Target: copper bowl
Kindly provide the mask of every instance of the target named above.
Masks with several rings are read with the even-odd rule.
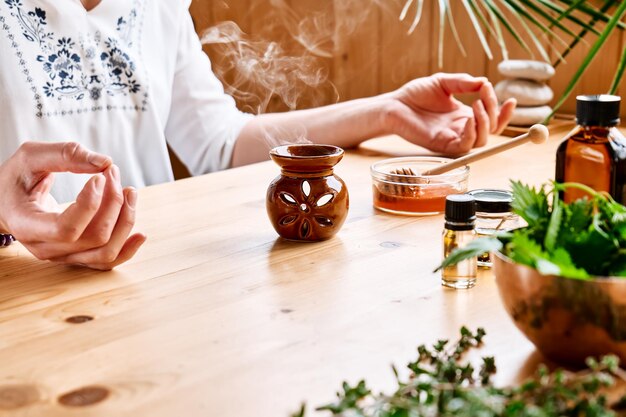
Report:
[[[626,360],[626,278],[596,277],[590,280],[580,280],[555,276],[546,276],[527,266],[515,263],[499,252],[493,255],[496,281],[503,304],[515,324],[530,341],[549,359],[557,363],[572,365],[582,365],[588,356],[598,357],[607,354],[614,354],[620,357],[623,364]]]

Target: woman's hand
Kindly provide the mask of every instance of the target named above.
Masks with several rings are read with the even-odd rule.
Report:
[[[500,134],[508,123],[516,105],[515,99],[507,100],[500,108],[492,85],[485,77],[473,77],[467,74],[439,74],[413,80],[387,96],[393,98],[387,116],[391,131],[414,143],[437,152],[448,154],[460,154],[468,152],[473,148],[486,145],[489,134]],[[453,94],[478,93],[479,97],[470,107],[455,99]]]
[[[0,200],[0,230],[13,234],[19,242],[39,259],[68,264],[76,264],[107,271],[130,259],[147,239],[143,234],[130,234],[134,225],[137,194],[133,188],[122,188],[118,169],[107,156],[91,152],[76,143],[47,143],[27,142],[21,146],[13,156],[0,166],[0,189],[2,193]],[[86,184],[73,203],[63,210],[49,193],[54,180],[53,172],[67,172],[95,174]]]

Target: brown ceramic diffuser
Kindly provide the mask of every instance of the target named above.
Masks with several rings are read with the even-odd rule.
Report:
[[[333,167],[342,159],[344,152],[341,148],[329,145],[303,144],[276,147],[270,151],[270,156],[282,169],[281,175],[274,179],[267,191],[266,207],[269,217],[275,229],[280,236],[286,239],[300,241],[318,241],[330,238],[340,229],[348,213],[349,201],[347,188],[343,180],[334,174]]]

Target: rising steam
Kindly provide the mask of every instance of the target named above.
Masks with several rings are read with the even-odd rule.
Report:
[[[321,86],[328,81],[328,72],[313,55],[289,56],[277,42],[257,40],[250,40],[234,22],[222,22],[208,29],[202,37],[202,43],[218,46],[220,53],[220,59],[215,71],[224,84],[227,92],[242,103],[246,103],[247,110],[256,113],[262,113],[266,111],[272,98],[277,97],[291,110],[298,108],[299,98],[310,90]]]
[[[253,38],[244,33],[235,22],[229,21],[219,23],[205,31],[201,39],[202,43],[216,50],[213,56],[214,71],[223,83],[227,92],[235,98],[244,110],[259,114],[282,107],[275,100],[283,104],[286,110],[330,104],[339,100],[336,90],[329,80],[329,70],[341,44],[353,34],[358,27],[366,21],[374,6],[381,6],[386,0],[344,0],[340,2],[321,2],[317,10],[307,10],[306,15],[300,15],[283,0],[269,0],[270,10],[263,18],[264,31]],[[278,32],[288,35],[282,39],[264,40],[270,36],[275,37]],[[262,18],[255,14],[255,19]]]

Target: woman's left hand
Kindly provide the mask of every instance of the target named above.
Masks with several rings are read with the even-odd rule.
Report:
[[[517,102],[513,99],[508,100],[499,106],[492,84],[484,77],[473,77],[467,74],[449,74],[440,73],[414,80],[386,96],[392,98],[392,103],[387,112],[387,121],[392,132],[416,144],[437,152],[453,155],[467,153],[473,148],[483,146],[487,143],[488,135],[501,133],[511,118]],[[453,94],[478,93],[480,97],[473,102],[471,107],[457,100]]]

